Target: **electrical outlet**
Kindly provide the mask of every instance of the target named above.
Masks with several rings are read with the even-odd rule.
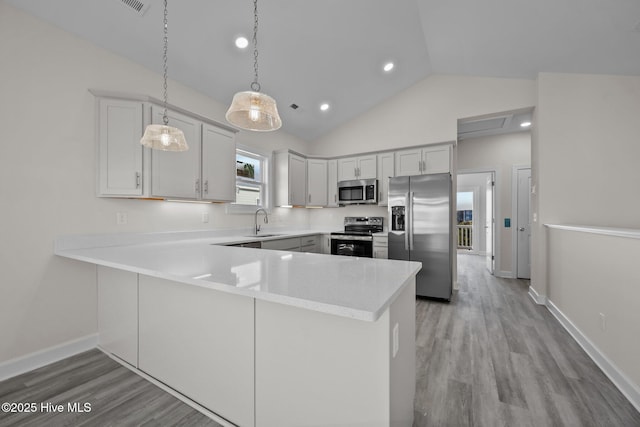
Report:
[[[606,317],[604,313],[599,313],[600,319],[600,326],[602,331],[606,331]]]
[[[202,215],[202,223],[208,223],[209,221],[209,214],[207,212],[203,212]]]
[[[395,358],[398,352],[399,348],[399,325],[400,324],[396,323],[393,328],[393,337],[392,342],[393,340],[392,348],[393,346],[392,354],[392,358]]]
[[[119,225],[124,225],[128,223],[128,217],[126,212],[117,212],[116,215],[116,224]]]

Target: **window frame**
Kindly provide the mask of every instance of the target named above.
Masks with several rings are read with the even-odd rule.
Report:
[[[260,205],[245,205],[232,202],[226,204],[226,214],[254,214],[258,208],[263,208],[269,213],[272,205],[271,200],[271,166],[272,152],[257,149],[253,147],[245,146],[240,144],[236,144],[236,159],[238,154],[261,161],[262,176],[260,181],[247,179],[240,176],[236,176],[236,190],[239,183],[251,185],[259,184],[263,197]]]

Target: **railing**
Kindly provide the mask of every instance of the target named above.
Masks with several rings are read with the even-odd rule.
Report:
[[[472,249],[472,225],[457,225],[457,247],[460,249]]]

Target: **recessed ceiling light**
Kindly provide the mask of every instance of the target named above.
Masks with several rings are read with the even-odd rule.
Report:
[[[520,124],[521,127],[527,127],[531,126],[532,123],[528,121],[525,121]]]
[[[320,105],[320,109],[321,111],[325,111],[329,110],[330,106],[328,103],[324,103]]]
[[[394,66],[395,66],[393,62],[388,62],[383,66],[383,70],[386,72],[389,72],[393,70]]]
[[[240,36],[236,38],[235,43],[236,47],[240,48],[241,49],[245,49],[249,44],[249,42],[247,38],[243,36]]]

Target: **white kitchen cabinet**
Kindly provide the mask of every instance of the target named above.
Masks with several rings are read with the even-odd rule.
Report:
[[[373,235],[373,258],[388,259],[388,235]]]
[[[300,252],[300,244],[301,242],[299,237],[295,237],[293,238],[288,238],[272,240],[268,240],[262,241],[262,249],[283,250],[283,251]]]
[[[398,151],[395,154],[395,172],[396,176],[402,176],[441,173],[450,172],[451,152],[451,145],[438,145]]]
[[[189,149],[183,152],[175,152],[152,150],[151,159],[151,196],[156,197],[182,199],[199,199],[201,192],[200,170],[201,136],[202,123],[195,119],[176,112],[168,111],[169,125],[182,130],[185,136]],[[163,124],[163,111],[161,107],[152,106],[152,122],[158,124]],[[235,159],[230,163],[235,166]]]
[[[321,235],[312,235],[310,236],[306,236],[300,237],[300,251],[307,253],[322,253],[321,242]]]
[[[327,177],[327,161],[320,159],[308,159],[306,164],[307,178],[307,201],[306,206],[315,207],[323,207],[327,205],[328,194],[327,189],[328,180]]]
[[[337,160],[327,160],[327,188],[328,194],[327,207],[338,207],[338,189],[337,185],[338,181],[338,177]]]
[[[322,242],[321,241],[322,248],[322,252],[320,253],[327,254],[331,254],[331,235],[329,234],[322,234],[321,236]]]
[[[135,101],[106,98],[97,98],[97,107],[98,133],[97,137],[98,147],[98,158],[97,195],[105,197],[139,197],[144,195],[143,157],[146,151],[140,142],[144,129],[143,106],[142,101]]]
[[[103,350],[136,367],[138,366],[138,277],[136,273],[101,266],[97,266],[98,300],[98,327],[99,335],[98,344]]]
[[[203,200],[222,201],[235,201],[236,170],[235,165],[236,151],[236,147],[233,133],[208,124],[203,124],[202,133],[202,182],[201,197]]]
[[[338,159],[338,181],[352,180],[357,179],[377,179],[377,163],[376,154],[372,155],[368,155],[356,157]]]
[[[307,202],[306,191],[306,159],[303,157],[288,151],[280,151],[275,154],[275,167],[276,187],[275,202],[276,206],[305,206]]]
[[[254,426],[254,301],[251,297],[236,295],[148,276],[140,275],[140,330],[139,369],[236,425]]]
[[[394,152],[382,153],[377,155],[378,167],[377,166],[378,178],[378,206],[387,206],[388,198],[388,192],[389,178],[395,176],[395,161]]]

